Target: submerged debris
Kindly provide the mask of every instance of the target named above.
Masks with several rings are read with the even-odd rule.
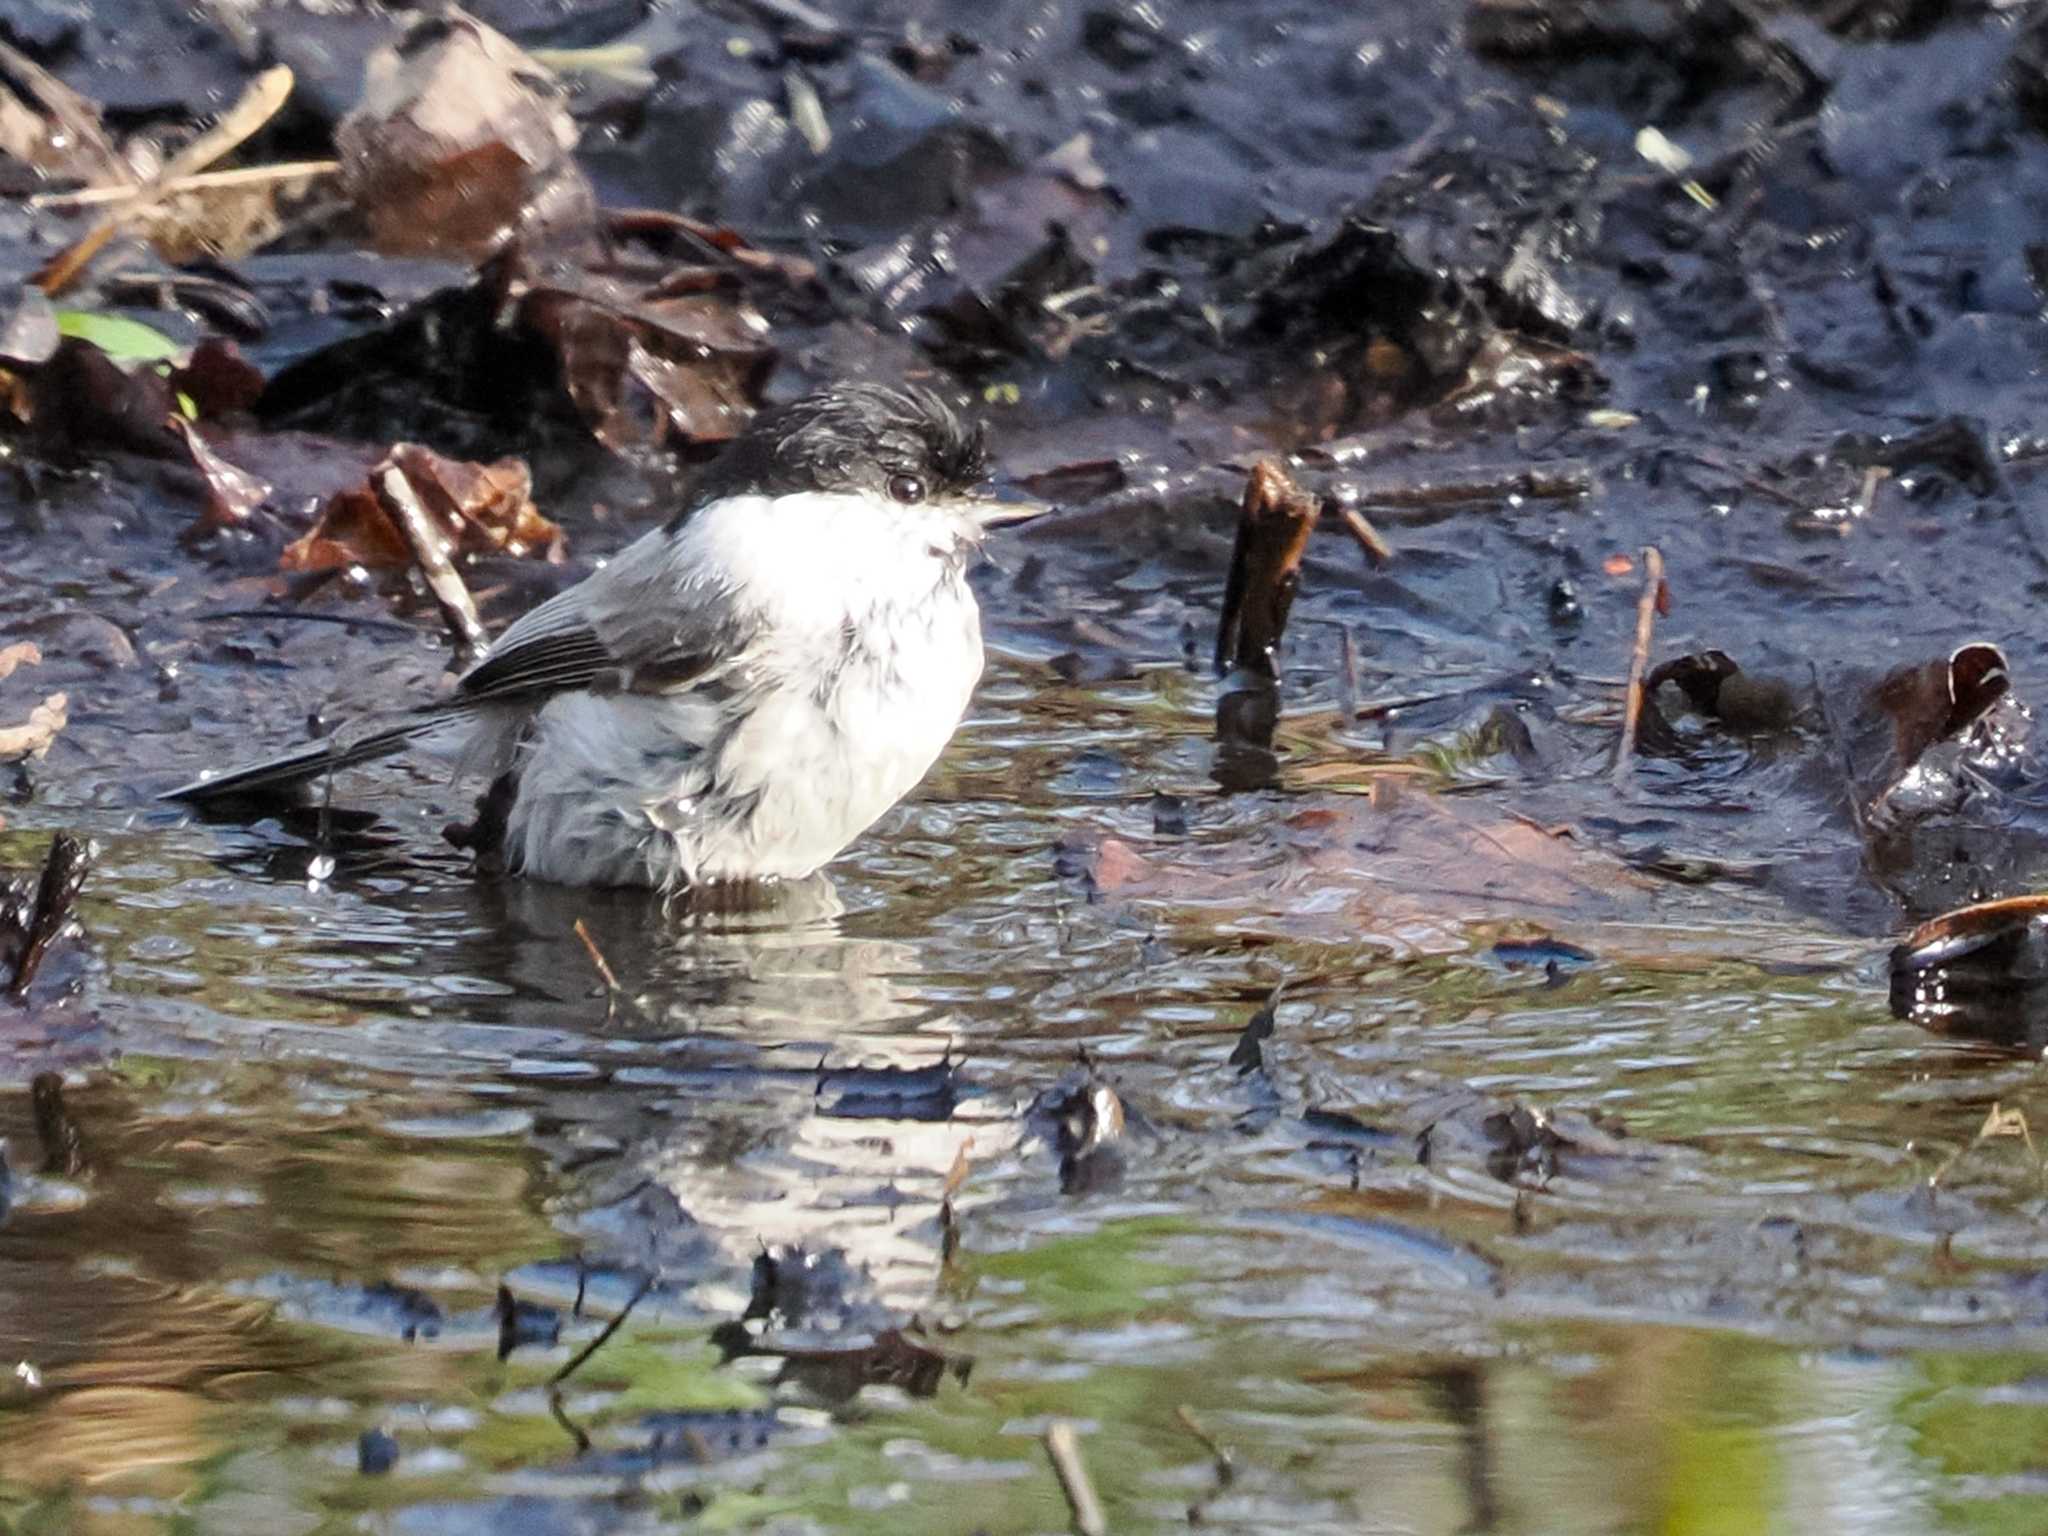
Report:
[[[88,1166],[82,1130],[65,1103],[62,1076],[52,1070],[36,1074],[31,1084],[31,1099],[37,1135],[44,1154],[42,1172],[73,1179],[86,1172]]]
[[[502,1362],[516,1349],[523,1347],[552,1347],[560,1341],[562,1322],[558,1309],[515,1297],[509,1287],[500,1284],[494,1310],[499,1326],[497,1357]]]
[[[1097,1073],[1091,1061],[1085,1060],[1067,1072],[1056,1085],[1040,1094],[1030,1112],[1035,1121],[1050,1122],[1048,1138],[1058,1153],[1061,1191],[1074,1196],[1117,1188],[1125,1175],[1127,1154],[1125,1105],[1113,1087]]]
[[[81,933],[73,912],[97,852],[93,846],[67,834],[59,834],[51,843],[39,874],[32,880],[20,874],[0,879],[0,992],[17,1001],[25,997],[54,946],[63,938]]]
[[[357,1464],[359,1473],[371,1476],[387,1474],[395,1468],[400,1458],[400,1445],[396,1438],[385,1429],[373,1428],[362,1432],[358,1439]]]
[[[1937,1032],[2041,1053],[2048,1048],[2048,896],[2030,894],[1966,906],[1920,924],[1890,951],[1889,1004],[1896,1016]]]

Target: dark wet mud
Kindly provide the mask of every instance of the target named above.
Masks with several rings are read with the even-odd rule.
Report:
[[[1896,1016],[1889,950],[1915,923],[2038,888],[2048,856],[2028,705],[2048,688],[2041,498],[2046,44],[2031,7],[1156,4],[545,6],[512,0],[476,14],[559,63],[593,205],[689,215],[564,267],[474,269],[473,252],[385,255],[320,199],[164,310],[165,258],[137,246],[59,303],[127,314],[183,345],[230,332],[258,379],[217,363],[156,387],[230,401],[181,437],[98,374],[8,428],[0,471],[0,642],[38,650],[0,680],[0,731],[62,693],[62,729],[0,776],[6,932],[25,924],[55,834],[96,845],[81,895],[19,995],[0,987],[0,1527],[12,1531],[1052,1531],[1074,1518],[1040,1440],[1068,1420],[1113,1530],[2028,1532],[2048,1523],[2048,1306],[2036,1003],[2003,972],[1991,1043]],[[463,460],[520,456],[563,562],[478,543],[463,569],[493,629],[657,520],[736,412],[843,373],[929,377],[977,404],[1006,469],[1064,510],[997,542],[979,577],[992,661],[968,724],[926,784],[829,872],[768,913],[687,913],[638,895],[480,881],[441,835],[472,793],[392,763],[338,781],[331,807],[208,822],[152,798],[197,771],[296,746],[349,713],[430,695],[449,658],[435,602],[407,574],[279,568],[320,507],[405,440]],[[273,61],[298,77],[247,163],[326,156],[392,17],[257,5],[231,27],[175,8],[27,6],[0,33],[132,135],[219,110]],[[1327,514],[1300,567],[1271,746],[1219,745],[1213,656],[1246,471],[1277,454],[1310,493],[1367,515],[1394,553],[1379,565]],[[86,173],[6,163],[0,266],[19,279],[86,230],[33,195]],[[1649,545],[1668,585],[1647,662],[1671,666],[1621,772],[1614,763]],[[667,361],[618,397],[590,315]],[[189,439],[270,488],[243,504]]]

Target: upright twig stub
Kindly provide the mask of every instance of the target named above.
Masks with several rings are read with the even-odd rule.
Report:
[[[1303,490],[1282,468],[1270,461],[1260,461],[1248,478],[1219,624],[1215,660],[1219,675],[1241,667],[1269,677],[1277,676],[1277,650],[1299,581],[1299,565],[1321,510],[1321,499]]]
[[[468,667],[489,648],[489,639],[470,593],[449,557],[449,541],[428,513],[395,456],[375,473],[382,505],[410,544],[420,571],[440,611],[456,651],[458,666]]]
[[[1644,704],[1649,657],[1657,614],[1668,601],[1664,586],[1664,566],[1661,553],[1655,546],[1645,546],[1642,552],[1644,575],[1642,591],[1638,601],[1622,731],[1615,760],[1614,775],[1616,787],[1624,787],[1630,776]]]

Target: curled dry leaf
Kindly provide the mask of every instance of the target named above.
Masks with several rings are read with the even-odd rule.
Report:
[[[397,44],[380,49],[367,61],[363,96],[334,132],[343,188],[359,210],[378,249],[388,255],[455,255],[481,260],[516,238],[529,245],[586,239],[595,225],[595,195],[571,155],[579,134],[552,73],[499,33],[453,6],[413,27]]]
[[[206,508],[190,530],[191,536],[244,526],[271,497],[274,489],[269,483],[227,461],[212,449],[195,425],[179,416],[174,422],[191,455],[205,488]]]
[[[1215,646],[1218,673],[1241,667],[1269,677],[1277,673],[1276,654],[1298,584],[1299,565],[1321,509],[1320,499],[1304,491],[1278,464],[1264,460],[1254,466],[1247,481]]]
[[[1897,775],[1871,802],[1868,820],[1880,831],[1896,829],[1931,816],[1956,812],[1982,787],[2014,781],[2028,755],[2032,713],[2013,691],[2007,661],[2001,649],[1983,641],[1960,646],[1950,657],[1892,673],[1874,690],[1873,703],[1892,725]]]
[[[535,436],[573,422],[619,453],[732,438],[749,417],[777,355],[767,321],[722,278],[716,290],[679,294],[565,267],[538,273],[519,248],[487,262],[473,284],[436,293],[376,330],[349,337],[287,365],[270,380],[256,411],[261,419],[360,436],[362,422],[433,421],[417,414],[422,401],[451,404]]]
[[[414,563],[414,546],[385,504],[379,483],[387,469],[401,472],[435,525],[444,530],[454,557],[488,554],[531,556],[559,562],[564,552],[562,531],[538,512],[531,499],[530,473],[520,460],[508,458],[486,465],[449,460],[417,445],[401,444],[371,473],[367,483],[338,494],[326,504],[314,529],[284,549],[279,566],[290,573],[327,571],[359,565],[374,570],[405,569]]]
[[[744,426],[775,356],[766,320],[751,306],[721,293],[706,293],[647,299],[608,279],[586,276],[530,282],[508,277],[521,320],[554,351],[559,361],[562,387],[596,437],[616,453],[663,446],[673,437],[688,442],[718,442],[731,438]]]
[[[44,755],[68,722],[68,697],[61,692],[47,696],[30,710],[26,720],[16,725],[0,725],[0,763]],[[0,680],[5,680],[21,667],[40,665],[42,658],[39,647],[28,641],[0,645]]]

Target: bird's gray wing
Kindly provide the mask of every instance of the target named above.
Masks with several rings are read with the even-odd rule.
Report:
[[[690,686],[741,658],[759,633],[760,624],[744,613],[726,588],[684,568],[685,542],[657,529],[637,541],[602,570],[519,618],[459,682],[456,699],[468,703],[540,703],[553,694],[573,690],[671,692]]]
[[[198,802],[283,792],[337,769],[383,758],[453,726],[485,705],[532,711],[556,694],[584,689],[668,693],[695,686],[744,660],[762,631],[761,622],[743,611],[726,588],[691,571],[688,542],[659,529],[645,536],[601,570],[519,618],[460,680],[452,696],[412,712],[397,723],[368,733],[352,732],[167,792],[159,798]]]

